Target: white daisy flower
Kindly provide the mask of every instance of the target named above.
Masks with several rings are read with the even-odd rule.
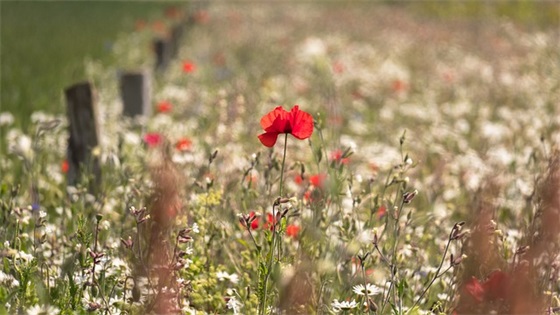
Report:
[[[367,295],[369,296],[373,296],[381,294],[383,291],[383,289],[375,285],[368,283],[365,288],[362,284],[357,285],[353,287],[353,292],[357,294],[358,295],[362,295],[362,296],[366,295],[366,289],[367,291]]]
[[[355,308],[359,305],[358,304],[355,300],[349,301],[345,301],[339,302],[336,298],[331,304],[333,311],[339,313],[337,312],[346,311]]]

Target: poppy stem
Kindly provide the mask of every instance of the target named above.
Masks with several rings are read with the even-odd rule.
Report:
[[[278,236],[276,217],[276,208],[273,204],[272,223],[272,235],[271,246],[269,252],[267,256],[266,273],[264,279],[263,287],[264,293],[261,297],[261,304],[259,310],[259,314],[264,315],[266,312],[266,307],[268,288],[268,281],[273,268],[274,252],[276,245]],[[285,162],[286,158],[288,134],[286,132],[285,137],[283,155],[282,163],[281,167],[279,195],[281,199],[283,193],[283,185]],[[279,256],[279,249],[278,254]]]
[[[287,132],[285,135],[284,147],[283,154],[283,158],[281,168],[280,181],[279,196],[282,197],[283,193],[283,185],[284,171],[287,148],[287,144],[288,134]]]

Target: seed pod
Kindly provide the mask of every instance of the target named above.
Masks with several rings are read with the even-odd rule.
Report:
[[[411,202],[418,193],[418,190],[415,190],[411,192],[407,192],[403,194],[403,202],[407,204]]]

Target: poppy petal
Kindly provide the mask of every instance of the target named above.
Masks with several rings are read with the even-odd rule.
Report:
[[[277,140],[278,134],[280,133],[276,132],[267,132],[265,133],[258,136],[258,137],[262,144],[268,147],[273,147]]]
[[[290,120],[291,128],[292,128],[291,132],[296,138],[301,140],[309,138],[313,132],[313,117],[309,113],[299,110],[299,106],[297,105],[292,108],[290,115],[291,115]]]
[[[265,131],[275,125],[275,121],[277,124],[277,119],[284,120],[286,119],[288,112],[287,112],[280,106],[278,106],[272,111],[268,113],[262,117],[260,122],[261,126]]]
[[[464,288],[468,295],[469,295],[477,301],[482,302],[484,298],[485,293],[484,288],[478,280],[474,277],[472,277],[469,281],[465,283]]]

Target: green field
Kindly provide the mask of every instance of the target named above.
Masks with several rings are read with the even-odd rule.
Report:
[[[51,112],[62,112],[64,108],[61,91],[67,86],[85,79],[84,60],[88,58],[99,60],[105,65],[111,65],[111,49],[112,43],[119,32],[133,31],[136,19],[152,20],[162,16],[164,8],[174,3],[166,1],[0,1],[0,57],[1,61],[0,76],[0,111],[12,112],[16,117],[17,125],[26,126],[32,111],[45,110]],[[558,26],[560,11],[558,3],[525,1],[490,3],[475,0],[474,2],[450,2],[444,5],[439,2],[400,2],[396,5],[404,6],[422,16],[437,19],[451,19],[464,18],[471,19],[507,17],[530,27],[545,27]]]
[[[127,1],[59,1],[55,2],[37,1],[1,1],[0,5],[1,89],[0,111],[8,111],[13,113],[19,123],[26,125],[30,114],[37,109],[52,112],[60,112],[64,109],[61,91],[66,87],[85,78],[83,65],[86,58],[100,60],[105,66],[111,63],[111,50],[112,42],[120,32],[134,31],[136,19],[152,20],[163,16],[164,9],[174,3],[165,1],[151,2]]]

